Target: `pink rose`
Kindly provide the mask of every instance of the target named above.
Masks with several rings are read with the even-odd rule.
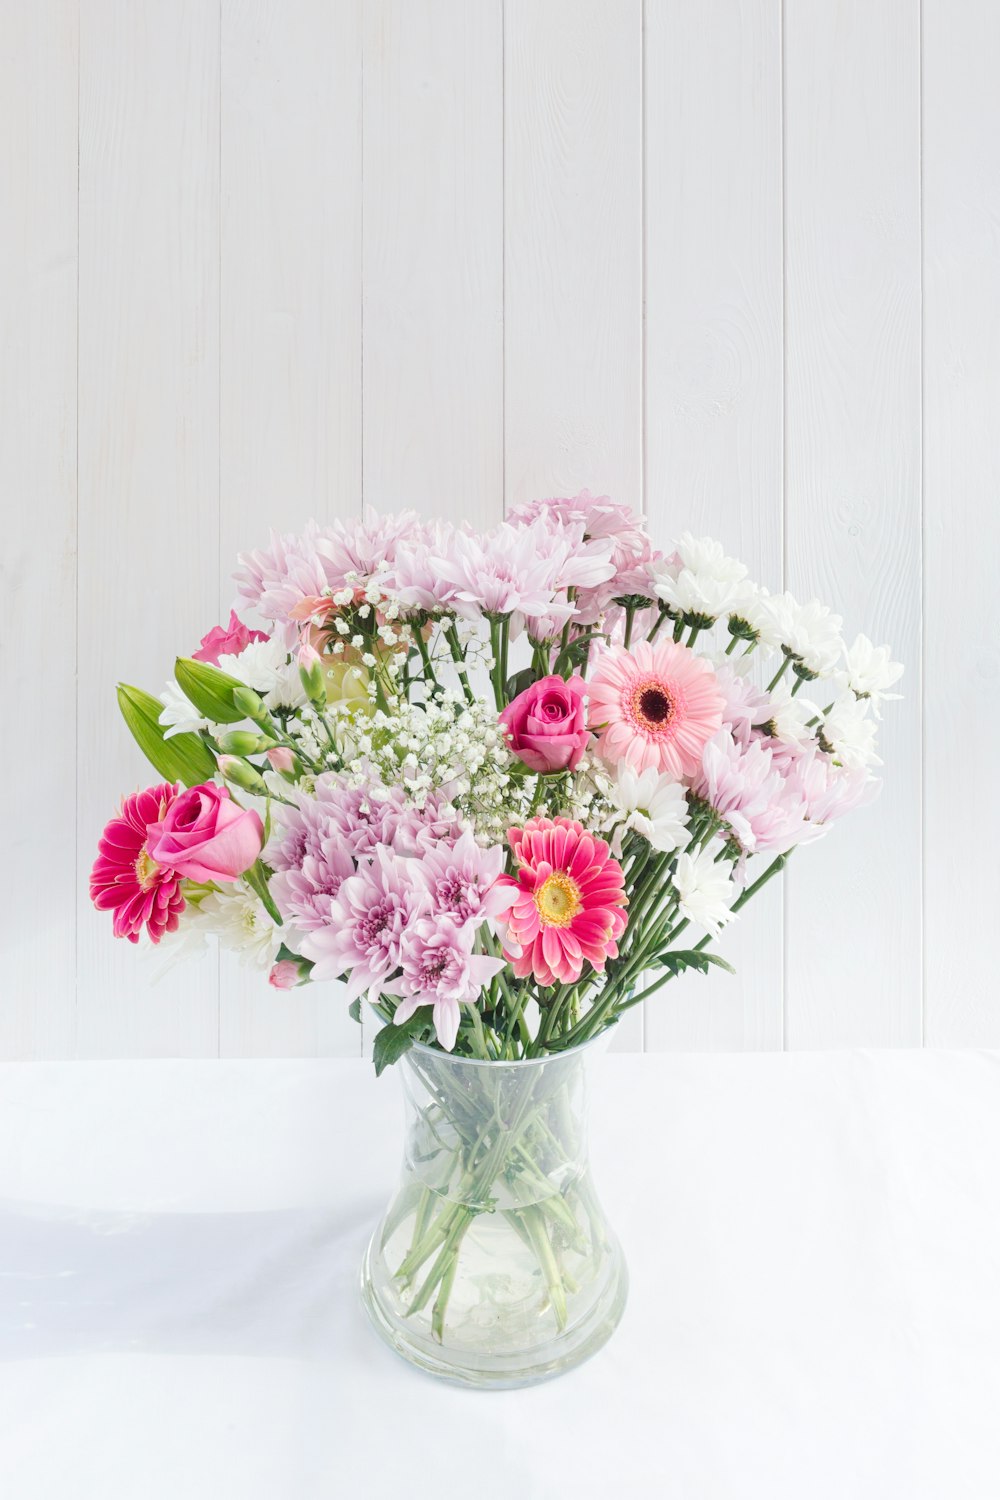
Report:
[[[269,640],[267,633],[249,629],[237,616],[235,612],[231,610],[228,628],[216,626],[203,637],[198,650],[192,653],[192,659],[218,666],[219,658],[224,655],[238,655],[252,642]]]
[[[269,984],[276,989],[286,991],[296,987],[300,982],[299,966],[294,960],[286,959],[275,963],[269,973]]]
[[[255,862],[262,848],[263,828],[257,812],[242,808],[233,801],[227,788],[208,783],[184,791],[171,804],[162,820],[149,828],[147,847],[150,856],[158,865],[172,868],[181,876],[200,882],[232,882]]]
[[[575,674],[565,681],[559,676],[547,676],[520,693],[499,717],[508,732],[508,742],[513,753],[535,772],[548,773],[576,769],[591,736],[585,725],[584,700],[586,686],[581,676]]]

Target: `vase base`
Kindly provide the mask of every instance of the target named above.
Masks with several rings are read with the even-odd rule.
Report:
[[[379,1252],[380,1229],[368,1244],[362,1265],[360,1283],[361,1300],[375,1332],[404,1360],[436,1378],[467,1387],[483,1389],[507,1389],[522,1388],[555,1378],[585,1362],[602,1348],[619,1324],[628,1296],[628,1275],[624,1257],[616,1240],[607,1246],[607,1268],[603,1294],[576,1323],[533,1349],[510,1353],[493,1353],[482,1350],[449,1347],[427,1336],[394,1309],[388,1309],[380,1299],[373,1268]]]

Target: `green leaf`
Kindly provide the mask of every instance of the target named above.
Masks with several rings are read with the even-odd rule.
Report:
[[[534,684],[538,679],[538,674],[530,666],[519,671],[508,678],[505,688],[507,703],[511,702],[521,693]]]
[[[230,723],[237,722],[247,716],[234,702],[233,692],[246,688],[244,684],[210,664],[184,658],[177,658],[175,666],[175,673],[178,684],[199,713],[215,723]]]
[[[271,871],[259,858],[242,876],[256,893],[273,921],[279,926],[284,924],[269,890],[268,881]]]
[[[431,1007],[422,1005],[406,1022],[400,1025],[390,1021],[376,1033],[373,1049],[373,1058],[377,1077],[388,1067],[397,1062],[412,1046],[431,1018]]]
[[[590,631],[578,637],[560,652],[553,669],[555,675],[569,676],[575,668],[586,662],[592,641],[605,638],[602,632]]]
[[[215,759],[198,736],[191,733],[178,734],[167,739],[158,719],[163,707],[159,700],[139,689],[126,684],[119,684],[117,690],[118,703],[123,717],[137,744],[156,771],[170,782],[180,781],[186,786],[193,786],[211,779],[216,771]]]
[[[737,971],[735,967],[719,955],[714,953],[704,952],[703,956],[709,964],[716,966],[731,974],[736,974]]]
[[[657,956],[654,967],[661,967],[674,976],[691,969],[703,974],[707,974],[709,967],[713,965],[732,973],[736,972],[732,965],[719,955],[701,950],[680,950],[664,952]]]
[[[349,1005],[349,1015],[354,1021],[360,1024],[362,1020],[361,1013],[361,1006],[360,997],[356,997]]]

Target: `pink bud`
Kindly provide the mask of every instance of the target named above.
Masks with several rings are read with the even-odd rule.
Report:
[[[293,960],[287,959],[275,963],[270,972],[269,977],[269,984],[276,989],[286,991],[295,987],[299,982],[299,969],[297,963]]]
[[[308,671],[320,663],[321,659],[317,650],[307,638],[303,636],[300,640],[297,651],[298,664],[300,668]]]
[[[294,765],[294,756],[291,750],[286,747],[279,746],[268,750],[266,757],[272,769],[277,772],[292,772]]]

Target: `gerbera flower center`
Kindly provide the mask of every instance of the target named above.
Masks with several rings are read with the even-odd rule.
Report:
[[[674,715],[674,704],[671,697],[662,685],[654,683],[638,686],[633,697],[633,708],[637,718],[648,728],[654,732],[661,731],[668,726]]]
[[[155,882],[160,866],[151,858],[145,845],[142,846],[134,864],[135,876],[140,888],[144,892],[148,891]]]
[[[548,877],[534,895],[534,899],[542,926],[567,927],[584,907],[579,888],[569,876],[561,871]]]

